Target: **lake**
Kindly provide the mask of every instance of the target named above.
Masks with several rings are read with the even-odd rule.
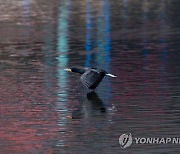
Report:
[[[180,149],[180,144],[136,144],[133,137],[170,138],[180,137],[180,131],[179,127],[180,119],[180,34],[180,0],[161,0],[157,1],[147,0],[76,0],[53,0],[49,1],[39,0],[7,0],[0,2],[0,104],[0,153],[4,154],[9,153],[58,154],[69,153],[102,153],[106,154],[127,153],[139,154],[150,153],[178,153]],[[78,94],[76,90],[80,76],[63,70],[70,67],[94,67],[102,69],[117,76],[117,78],[106,77],[94,93]],[[133,138],[132,146],[123,149],[119,142],[119,137],[123,134],[131,133]]]

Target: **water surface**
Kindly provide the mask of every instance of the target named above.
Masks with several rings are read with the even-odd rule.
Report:
[[[118,141],[120,135],[127,132],[131,133],[136,137],[179,137],[180,101],[180,62],[179,45],[180,37],[179,0],[161,0],[157,1],[143,0],[102,0],[98,1],[92,0],[75,1],[69,0],[53,0],[49,1],[37,0],[7,0],[0,2],[0,91],[0,153],[114,153],[178,153],[180,149],[179,144],[143,145],[132,144],[129,148],[122,150]],[[78,95],[75,91],[79,76],[64,71],[63,69],[71,66],[92,67],[98,67],[118,76],[118,78],[105,78],[94,94]]]

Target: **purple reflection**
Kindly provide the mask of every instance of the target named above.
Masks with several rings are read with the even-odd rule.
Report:
[[[33,0],[22,0],[22,12],[24,17],[23,20],[24,24],[29,24],[30,22],[30,21],[29,17],[32,12],[31,13],[31,9],[30,5],[32,1]]]

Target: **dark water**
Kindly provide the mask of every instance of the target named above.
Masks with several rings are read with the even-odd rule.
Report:
[[[156,1],[148,0],[76,0],[53,0],[49,1],[39,0],[7,0],[0,2],[0,153],[48,153],[113,153],[178,153],[180,149],[180,144],[141,145],[133,144],[127,149],[121,149],[118,140],[122,133],[130,132],[137,137],[180,137],[179,123],[180,115],[180,39],[180,0],[160,0]],[[72,66],[91,66],[101,68],[119,77],[115,79],[105,78],[95,93],[79,96],[75,91],[79,76],[64,71],[63,69]]]

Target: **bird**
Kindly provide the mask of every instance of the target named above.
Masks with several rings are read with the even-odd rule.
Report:
[[[114,75],[106,72],[105,70],[94,68],[78,68],[72,67],[74,68],[68,68],[64,69],[65,71],[72,72],[76,73],[81,74],[79,88],[77,89],[82,89],[83,91],[86,90],[90,90],[94,91],[96,88],[100,83],[105,76],[109,76],[114,78],[118,76],[116,76]]]

